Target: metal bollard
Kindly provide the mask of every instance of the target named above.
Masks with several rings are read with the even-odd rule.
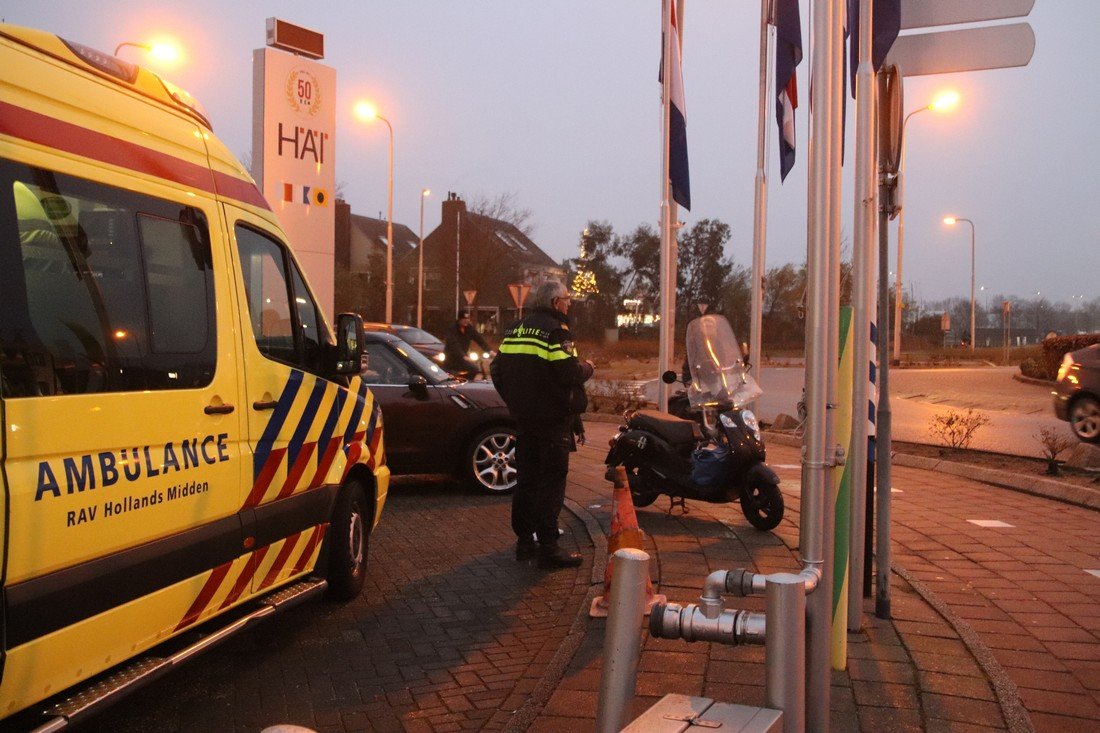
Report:
[[[801,733],[805,732],[806,585],[803,576],[787,573],[775,573],[767,576],[766,593],[766,632],[765,653],[766,699],[767,707],[783,711],[783,733]]]
[[[630,705],[634,695],[641,643],[641,625],[644,614],[645,592],[649,571],[649,555],[640,549],[624,548],[616,551],[613,556],[614,568],[604,646],[604,661],[599,690],[596,725],[596,733],[617,733],[625,726]]]

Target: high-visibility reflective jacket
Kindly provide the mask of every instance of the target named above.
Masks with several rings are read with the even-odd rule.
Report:
[[[540,308],[508,327],[491,367],[492,379],[514,418],[527,430],[545,427],[585,411],[587,399],[582,385],[592,376],[592,366],[578,359],[569,329],[568,317],[556,310]]]

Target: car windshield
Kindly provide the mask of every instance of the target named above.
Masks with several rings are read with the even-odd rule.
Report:
[[[443,342],[439,339],[428,332],[416,327],[401,325],[394,325],[392,327],[402,339],[411,344],[432,345],[436,345],[443,346]]]
[[[430,359],[403,340],[399,339],[390,343],[404,358],[416,366],[419,371],[424,374],[429,383],[438,384],[445,382],[458,380]]]

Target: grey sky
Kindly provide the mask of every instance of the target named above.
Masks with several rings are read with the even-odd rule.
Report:
[[[579,234],[588,218],[607,219],[622,233],[659,215],[660,143],[658,67],[660,8],[659,0],[556,0],[542,3],[502,0],[302,3],[298,2],[2,0],[0,14],[6,22],[38,27],[109,52],[122,40],[141,40],[163,31],[175,36],[189,55],[187,63],[163,73],[202,100],[220,137],[239,155],[251,146],[251,50],[264,44],[264,19],[274,15],[326,34],[326,60],[338,73],[337,177],[356,213],[378,216],[386,207],[387,134],[383,125],[365,126],[353,120],[351,106],[358,98],[372,98],[395,127],[395,220],[417,230],[421,188],[433,189],[426,208],[425,231],[438,225],[440,202],[450,190],[466,197],[512,192],[534,214],[534,239],[555,259],[576,256]],[[1100,11],[1097,0],[1038,0],[1029,20],[1036,32],[1036,53],[1028,68],[906,80],[906,111],[922,106],[941,88],[952,87],[962,94],[961,106],[949,116],[926,111],[909,122],[905,280],[923,300],[970,295],[969,229],[940,223],[948,213],[974,220],[977,234],[977,283],[991,293],[1068,302],[1071,295],[1097,298],[1100,263],[1100,148],[1093,132],[1100,120],[1100,53],[1096,40]],[[759,2],[686,0],[684,64],[693,209],[681,217],[689,224],[705,216],[729,222],[734,235],[727,251],[739,265],[750,265],[755,157]],[[802,1],[805,62],[799,67],[798,164],[781,187],[771,107],[768,265],[802,261],[805,256],[808,101],[809,7]],[[849,140],[844,193],[844,236],[850,236],[853,199],[850,168],[855,147]],[[132,48],[123,55],[141,61]]]

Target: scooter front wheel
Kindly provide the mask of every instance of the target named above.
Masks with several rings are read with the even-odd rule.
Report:
[[[746,486],[741,496],[741,508],[746,519],[757,529],[768,531],[774,529],[781,522],[784,512],[784,500],[777,484],[758,479]]]
[[[632,502],[635,507],[640,508],[646,507],[652,504],[660,495],[660,491],[652,488],[649,484],[650,480],[645,475],[641,469],[627,467],[629,484]]]

